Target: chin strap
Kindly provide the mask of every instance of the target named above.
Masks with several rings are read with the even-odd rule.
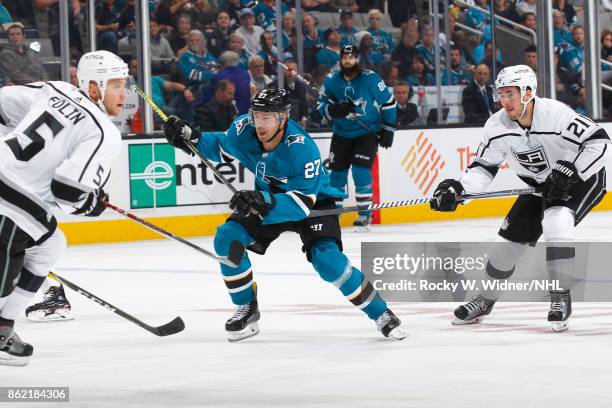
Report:
[[[532,96],[525,102],[522,101],[524,95],[521,95],[521,102],[523,106],[522,112],[518,120],[521,120],[526,112],[527,106],[533,101],[534,97],[533,93]]]

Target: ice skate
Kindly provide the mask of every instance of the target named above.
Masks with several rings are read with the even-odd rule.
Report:
[[[366,214],[368,215],[359,215],[357,219],[354,221],[353,226],[355,227],[355,231],[358,232],[367,232],[370,230],[371,220],[371,214]]]
[[[58,321],[65,320],[72,320],[74,317],[71,311],[71,306],[65,295],[63,285],[58,286],[51,286],[44,295],[43,301],[39,303],[29,306],[26,310],[26,318],[31,321],[36,322]]]
[[[572,311],[571,306],[571,299],[569,289],[564,291],[551,291],[547,299],[550,299],[550,309],[548,313],[548,321],[551,322],[552,330],[555,332],[560,332],[568,330],[569,326],[568,323],[568,319],[571,315]]]
[[[258,321],[260,318],[260,313],[259,313],[257,300],[255,297],[249,304],[238,306],[234,315],[226,322],[225,327],[228,337],[228,342],[237,342],[254,336],[259,333]]]
[[[481,322],[484,316],[488,315],[491,311],[496,301],[488,299],[481,295],[478,295],[469,302],[464,305],[458,307],[454,312],[455,318],[452,322],[453,325],[459,325],[476,324]]]
[[[30,344],[23,342],[10,326],[0,326],[0,365],[19,366],[24,366],[28,364],[29,358],[33,353],[33,348]]]
[[[408,336],[408,333],[402,328],[400,320],[394,314],[389,308],[383,314],[376,319],[376,323],[379,331],[386,337],[391,337],[397,340],[402,340]]]

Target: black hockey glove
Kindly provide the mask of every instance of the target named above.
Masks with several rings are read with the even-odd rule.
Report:
[[[457,197],[465,192],[465,191],[462,185],[459,181],[452,179],[446,179],[440,183],[434,192],[433,197],[430,201],[430,208],[435,211],[448,212],[456,211],[457,205],[463,201]]]
[[[270,193],[258,191],[242,190],[234,194],[229,203],[230,208],[240,215],[247,216],[250,214],[258,214],[262,217],[265,217],[275,205],[275,198]]]
[[[109,201],[109,195],[101,188],[100,188],[89,193],[83,205],[72,214],[78,215],[82,215],[92,217],[96,217],[102,214],[106,208],[105,203]]]
[[[180,149],[193,156],[194,154],[190,149],[187,144],[189,142],[197,144],[201,134],[198,128],[190,126],[188,123],[175,116],[170,116],[163,126],[164,134],[170,144]]]
[[[394,136],[394,132],[386,129],[382,128],[379,133],[378,137],[379,139],[379,146],[385,149],[390,148],[392,145]]]
[[[339,118],[343,118],[350,114],[350,113],[355,112],[355,108],[354,103],[348,101],[346,102],[333,103],[328,106],[328,111],[330,116],[335,119]]]
[[[550,174],[545,181],[544,192],[544,197],[548,202],[557,201],[567,201],[570,197],[570,190],[573,184],[580,180],[575,165],[567,161],[558,161],[553,168]]]

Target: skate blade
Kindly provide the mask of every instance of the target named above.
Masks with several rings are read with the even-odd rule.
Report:
[[[409,335],[407,331],[406,331],[400,326],[399,326],[395,328],[389,333],[389,337],[390,337],[396,340],[400,341],[404,339]]]
[[[64,309],[59,309],[51,314],[47,314],[44,310],[40,310],[32,312],[26,315],[26,319],[31,322],[39,323],[44,322],[61,321],[65,321],[74,320],[74,316],[70,310]]]
[[[370,227],[369,225],[367,226],[354,226],[354,231],[357,232],[368,232],[370,231]]]
[[[467,325],[478,324],[483,320],[483,316],[481,316],[473,319],[463,320],[456,318],[453,319],[451,323],[453,325],[459,325],[457,326],[463,325]]]
[[[554,333],[555,332],[563,332],[568,330],[569,329],[569,325],[567,321],[553,321],[549,323],[551,323],[551,327]]]
[[[25,357],[20,357],[11,355],[5,352],[0,352],[0,365],[8,366],[21,367],[26,366],[29,362],[29,356]]]
[[[229,338],[227,338],[229,342],[236,342],[241,341],[254,336],[258,334],[259,330],[258,324],[259,323],[255,322],[250,324],[241,331],[231,332],[227,332]]]

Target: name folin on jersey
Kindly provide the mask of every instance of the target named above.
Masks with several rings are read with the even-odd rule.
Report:
[[[543,146],[528,151],[522,152],[517,152],[513,150],[512,152],[517,162],[519,163],[528,170],[536,174],[540,174],[550,168]]]

